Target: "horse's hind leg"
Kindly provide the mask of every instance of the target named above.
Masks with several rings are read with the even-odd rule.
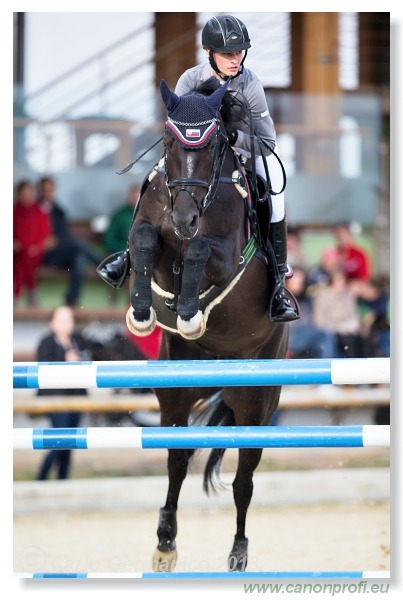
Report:
[[[235,478],[233,482],[233,494],[237,512],[236,531],[234,543],[228,558],[228,571],[244,571],[247,565],[248,551],[248,539],[245,535],[246,519],[247,512],[253,493],[253,474],[260,461],[262,453],[262,449],[240,449],[239,452],[238,466]]]
[[[127,313],[126,322],[130,331],[136,335],[141,336],[147,336],[155,329],[156,323],[156,315],[152,307],[151,280],[154,258],[158,245],[158,234],[152,226],[144,222],[134,230],[130,236],[129,243],[132,268],[134,275],[133,283],[130,295],[131,307]]]
[[[170,572],[174,570],[177,559],[176,539],[177,531],[177,514],[178,500],[182,484],[186,476],[189,459],[193,452],[190,450],[168,450],[168,464],[169,486],[165,505],[160,509],[157,533],[158,539],[158,545],[153,555],[152,564],[153,571],[159,571]]]
[[[194,450],[182,449],[168,450],[168,467],[169,485],[165,505],[160,510],[157,533],[158,539],[158,544],[153,556],[152,563],[153,570],[169,572],[174,570],[177,559],[176,541],[177,527],[177,510],[180,491],[186,476],[189,460]],[[178,397],[178,390],[175,390],[175,394],[167,397],[165,402],[159,397],[161,409],[161,426],[187,426],[191,406],[183,404]]]
[[[247,565],[248,555],[248,540],[245,533],[247,511],[251,501],[253,492],[253,474],[261,459],[262,453],[262,448],[240,448],[237,470],[233,485],[234,500],[237,512],[236,532],[233,546],[228,558],[228,571],[244,571]],[[264,388],[244,388],[244,393],[232,392],[227,388],[226,404],[230,406],[234,412],[236,426],[248,426],[267,425],[278,404],[280,388],[274,385],[269,391]]]

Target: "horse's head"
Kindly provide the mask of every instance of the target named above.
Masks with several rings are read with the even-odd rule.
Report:
[[[178,97],[163,80],[161,86],[161,95],[168,112],[168,118],[166,122],[164,139],[165,149],[165,178],[171,201],[171,216],[173,229],[180,239],[190,239],[196,235],[199,227],[199,221],[207,206],[212,202],[217,184],[223,157],[228,144],[226,136],[221,135],[219,112],[227,84],[221,86],[209,96],[194,92]]]

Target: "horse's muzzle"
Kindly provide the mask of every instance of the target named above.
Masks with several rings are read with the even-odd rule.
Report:
[[[182,240],[191,239],[197,234],[199,226],[199,218],[196,214],[190,221],[186,220],[177,219],[173,213],[171,219],[173,229],[177,237]]]

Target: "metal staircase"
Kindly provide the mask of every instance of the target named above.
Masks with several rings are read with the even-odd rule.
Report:
[[[137,27],[127,35],[49,81],[35,92],[20,99],[20,110],[16,117],[16,126],[25,132],[19,136],[25,138],[25,143],[16,144],[16,163],[24,162],[35,172],[63,172],[82,167],[107,166],[121,167],[152,145],[159,136],[160,128],[155,122],[156,106],[158,99],[155,84],[155,61],[157,57],[154,42],[154,13],[137,13]],[[287,70],[289,23],[285,13],[242,13],[239,18],[246,19],[257,49],[247,58],[251,68],[261,71],[262,81],[267,85],[286,85],[289,74]],[[198,13],[197,18],[200,29],[213,13]],[[175,46],[186,43],[193,32],[184,32],[175,42]],[[158,154],[158,149],[144,159],[143,166],[153,163]],[[161,47],[158,52],[168,56],[173,50],[169,47]],[[200,47],[198,60],[205,61],[205,55]],[[272,35],[267,35],[268,30],[273,31]]]

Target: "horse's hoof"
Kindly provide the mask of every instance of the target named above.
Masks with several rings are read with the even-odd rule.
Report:
[[[189,320],[184,320],[178,315],[177,322],[177,327],[179,334],[185,339],[192,340],[200,338],[204,334],[206,330],[206,325],[204,317],[201,311],[199,310],[194,317]]]
[[[152,568],[154,572],[172,572],[175,568],[177,560],[177,553],[176,549],[169,551],[164,552],[156,548],[153,555],[152,564]]]
[[[246,569],[248,558],[248,539],[247,538],[240,540],[235,539],[233,547],[228,558],[228,571],[245,571]]]
[[[133,309],[129,308],[126,315],[126,323],[128,328],[130,332],[137,336],[143,337],[147,336],[153,332],[156,326],[157,321],[156,314],[153,308],[154,307],[150,307],[150,318],[145,321],[135,321],[133,314]]]

